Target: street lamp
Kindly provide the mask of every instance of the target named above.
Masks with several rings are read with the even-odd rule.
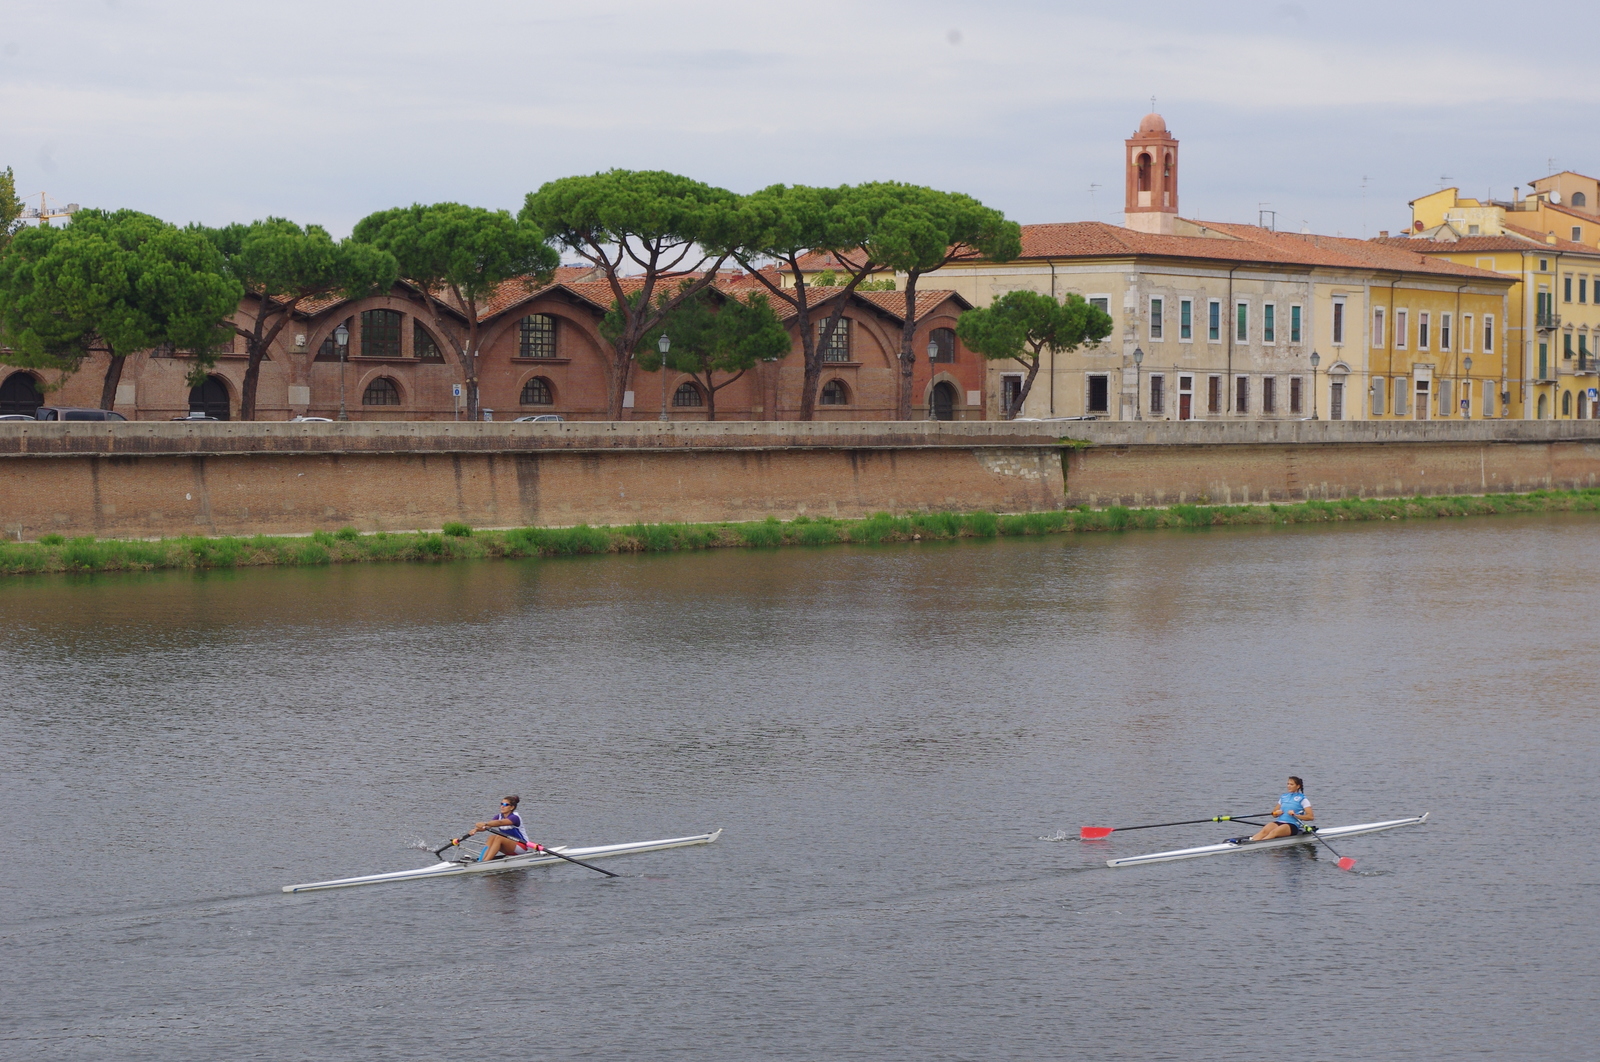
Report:
[[[349,338],[349,329],[341,322],[334,331],[334,338],[339,351],[341,369],[340,374],[340,406],[338,419],[345,422],[349,419],[346,407],[346,356]]]
[[[1144,357],[1142,349],[1136,346],[1132,356],[1135,366],[1136,374],[1135,412],[1134,420],[1142,420],[1141,407],[1141,393],[1140,366]]]
[[[1472,365],[1472,358],[1468,356],[1461,360],[1467,377],[1465,384],[1466,393],[1462,396],[1461,400],[1464,417],[1469,415],[1472,389],[1472,382],[1470,376]]]
[[[660,336],[657,344],[660,355],[661,391],[661,408],[659,416],[660,421],[665,422],[669,420],[667,400],[667,369],[666,358],[670,348],[670,341],[668,336],[664,331]]]
[[[1311,419],[1314,421],[1318,419],[1317,410],[1317,392],[1316,373],[1321,359],[1319,353],[1314,350],[1310,356],[1310,362],[1313,373],[1312,388],[1313,410]]]

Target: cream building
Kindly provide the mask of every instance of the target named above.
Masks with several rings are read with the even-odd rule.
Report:
[[[1505,416],[1499,395],[1507,383],[1503,336],[1511,278],[1383,242],[1278,232],[1258,226],[1194,221],[1178,216],[1178,144],[1159,115],[1151,114],[1126,143],[1126,225],[1085,222],[1023,226],[1023,254],[1011,263],[961,262],[930,275],[926,282],[957,291],[978,307],[1009,290],[1030,289],[1061,298],[1074,291],[1110,312],[1117,328],[1101,345],[1048,358],[1024,403],[1015,402],[1023,374],[1002,362],[991,363],[991,388],[999,415],[1128,419],[1262,419]]]

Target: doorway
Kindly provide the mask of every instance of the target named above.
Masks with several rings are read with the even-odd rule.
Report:
[[[1193,377],[1188,375],[1179,375],[1178,404],[1178,420],[1183,421],[1192,419],[1193,385]]]
[[[1420,421],[1429,420],[1431,411],[1430,404],[1430,387],[1431,381],[1427,379],[1417,379],[1415,383],[1414,419]]]
[[[930,401],[930,419],[945,421],[952,421],[954,417],[954,410],[956,398],[956,389],[947,382],[939,382],[932,390]]]
[[[6,379],[0,387],[0,414],[35,416],[38,408],[44,404],[43,397],[36,384],[36,379],[32,374],[25,372],[15,372]]]
[[[1329,419],[1335,421],[1343,420],[1345,383],[1342,378],[1336,378],[1330,382],[1330,406]]]
[[[201,413],[214,418],[225,421],[230,419],[230,405],[227,385],[218,377],[213,375],[207,377],[201,385],[192,389],[189,396],[189,408],[191,414]]]

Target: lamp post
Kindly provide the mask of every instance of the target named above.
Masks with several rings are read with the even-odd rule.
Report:
[[[1465,386],[1466,392],[1461,399],[1464,416],[1469,416],[1472,385],[1470,374],[1472,366],[1472,358],[1468,356],[1463,359],[1463,365],[1466,376]]]
[[[1140,368],[1144,355],[1142,349],[1136,346],[1132,356],[1135,365],[1136,379],[1136,384],[1134,416],[1134,420],[1142,420],[1141,403],[1141,387]]]
[[[1316,376],[1317,368],[1320,363],[1320,354],[1314,350],[1310,356],[1310,362],[1313,373],[1312,388],[1313,410],[1311,418],[1314,421],[1318,419],[1317,408],[1317,387]]]
[[[933,393],[931,389],[933,385],[934,366],[938,353],[937,342],[930,336],[926,351],[929,365],[930,381],[929,404],[927,410],[928,420],[938,420],[936,405],[933,399]]]
[[[349,338],[349,329],[341,322],[334,331],[334,336],[339,352],[341,369],[340,374],[340,406],[338,419],[345,422],[349,419],[346,407],[346,356]]]
[[[661,408],[659,416],[660,421],[665,422],[669,420],[669,415],[667,401],[667,369],[666,358],[670,348],[670,339],[664,331],[660,336],[657,344],[660,355],[661,389]]]

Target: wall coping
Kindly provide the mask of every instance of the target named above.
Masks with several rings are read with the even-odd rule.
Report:
[[[0,457],[278,454],[487,453],[820,449],[874,449],[1059,447],[1066,442],[1102,447],[1470,443],[1600,442],[1600,421],[1299,421],[1015,421],[1011,422],[735,421],[706,422],[592,421],[554,423],[395,421],[317,423],[277,422],[0,422]]]

